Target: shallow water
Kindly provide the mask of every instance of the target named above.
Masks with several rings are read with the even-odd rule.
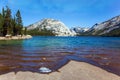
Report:
[[[49,70],[55,71],[57,70],[69,61],[71,60],[84,61],[98,66],[102,67],[107,70],[113,72],[118,73],[116,74],[120,75],[120,61],[119,63],[120,57],[120,37],[52,37],[46,36],[48,37],[42,36],[34,36],[33,38],[25,40],[18,40],[0,41],[0,74],[6,73],[12,71],[16,72],[19,71],[25,71],[40,72],[39,68],[44,67],[51,69]]]

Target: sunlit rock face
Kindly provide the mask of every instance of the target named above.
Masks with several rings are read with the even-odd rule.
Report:
[[[89,30],[89,28],[81,27],[75,27],[71,28],[71,31],[73,31],[77,34],[80,34],[85,32]]]
[[[70,31],[70,30],[65,24],[60,21],[52,19],[44,19],[40,21],[33,24],[29,26],[28,25],[28,30],[38,29],[39,31],[44,30],[48,31],[52,31],[53,34],[55,34],[55,36],[73,36],[76,34],[74,32]]]
[[[104,34],[111,35],[115,35],[113,34],[119,35],[115,33],[118,32],[116,33],[120,32],[120,15],[118,16],[117,16],[111,19],[106,21],[99,24],[95,24],[91,29],[90,28],[88,32],[92,34],[90,35],[106,35]],[[114,31],[113,32],[113,30],[114,30]]]

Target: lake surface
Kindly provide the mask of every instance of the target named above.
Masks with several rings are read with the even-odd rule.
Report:
[[[13,71],[15,72],[20,71],[27,71],[38,72],[42,73],[40,70],[41,67],[45,67],[50,69],[52,71],[56,71],[61,67],[67,63],[71,60],[82,61],[90,63],[103,68],[111,72],[113,72],[119,75],[120,75],[120,37],[62,37],[38,36],[34,36],[33,38],[25,40],[12,40],[0,41],[0,74],[1,74]]]

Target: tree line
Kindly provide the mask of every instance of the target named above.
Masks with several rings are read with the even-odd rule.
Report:
[[[45,30],[34,29],[32,30],[27,30],[27,34],[29,34],[34,36],[38,35],[43,36],[55,36],[54,32],[53,34],[52,31],[44,29]]]
[[[21,35],[25,34],[26,35],[27,28],[23,27],[22,19],[21,14],[19,9],[13,17],[12,14],[11,10],[7,5],[5,9],[3,6],[2,11],[0,14],[0,36],[12,35],[11,36]]]

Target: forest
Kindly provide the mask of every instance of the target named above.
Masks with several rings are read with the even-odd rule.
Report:
[[[20,10],[17,10],[16,14],[14,15],[13,16],[11,10],[7,5],[5,8],[3,7],[1,12],[0,15],[0,36],[4,36],[5,37],[7,35],[15,36],[19,35],[23,36],[21,35],[26,35],[27,28],[22,26],[24,25],[23,24],[21,15]]]

